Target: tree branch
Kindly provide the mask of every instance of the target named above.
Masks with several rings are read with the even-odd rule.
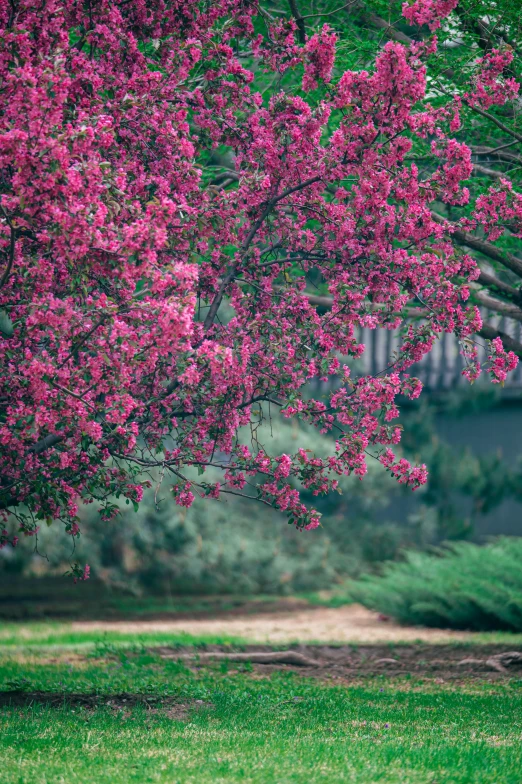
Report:
[[[407,35],[396,28],[391,24],[382,18],[370,11],[363,11],[362,18],[378,29],[384,30],[390,38],[407,46],[409,46],[414,42],[412,38]]]
[[[358,2],[358,0],[351,0],[351,1],[331,11],[325,12],[321,12],[312,14],[308,14],[300,18],[303,20],[319,17],[324,17],[333,15],[345,10]]]
[[[478,282],[487,287],[495,289],[504,295],[520,303],[522,299],[522,291],[519,287],[518,289],[485,272],[481,271]]]
[[[479,164],[473,164],[473,171],[477,173],[477,174],[481,174],[495,179],[505,178],[510,175],[508,173],[502,172],[488,168]]]
[[[510,303],[507,303],[490,296],[482,291],[475,291],[474,295],[480,304],[487,308],[503,315],[509,318],[522,322],[522,310],[515,305]]]
[[[44,438],[39,441],[30,448],[29,452],[37,455],[42,453],[48,449],[63,441],[66,435],[54,434],[49,434]]]
[[[471,110],[489,120],[494,124],[500,129],[513,138],[521,142],[522,142],[522,136],[499,120],[495,116],[490,113],[483,110],[479,108],[475,105],[471,105],[468,101],[466,104]]]
[[[439,214],[432,211],[431,214],[433,219],[440,224],[448,223],[448,231],[458,244],[467,246],[500,263],[518,276],[522,278],[522,259],[519,258],[508,252],[503,252],[490,242],[476,238],[475,236],[465,231],[459,229],[455,229],[453,224],[449,222]]]
[[[296,22],[298,30],[298,35],[300,42],[304,44],[306,41],[306,30],[303,17],[300,12],[298,8],[296,0],[288,0],[291,12]]]
[[[484,146],[473,146],[471,147],[473,154],[483,156],[494,156],[499,160],[521,164],[522,164],[522,158],[514,153],[504,152],[505,149],[512,146],[518,142],[515,140],[507,144],[499,146],[495,148]]]

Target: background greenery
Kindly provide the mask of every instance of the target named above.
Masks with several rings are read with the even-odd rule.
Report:
[[[444,409],[446,417],[459,417],[463,406],[469,411],[471,400],[457,395],[439,402],[427,400],[404,411],[404,453],[429,464],[430,478],[427,487],[414,494],[398,486],[375,460],[369,459],[369,474],[361,481],[354,477],[341,478],[341,493],[324,498],[304,497],[310,503],[317,503],[323,514],[321,529],[302,533],[288,525],[284,516],[256,502],[232,496],[220,502],[197,499],[191,510],[180,509],[170,496],[168,480],[156,476],[138,511],[121,503],[121,515],[109,522],[101,521],[95,505],[82,508],[82,535],[74,550],[71,538],[57,535],[56,525],[42,528],[37,539],[25,538],[14,552],[6,549],[0,555],[0,573],[32,575],[63,574],[74,559],[89,563],[95,575],[113,587],[125,587],[137,593],[184,594],[222,593],[281,594],[331,588],[368,570],[376,571],[381,563],[402,557],[405,549],[421,550],[444,541],[473,537],[476,524],[507,498],[522,499],[522,471],[519,465],[510,465],[497,453],[481,455],[451,445],[437,437],[437,415]],[[327,438],[279,417],[259,430],[258,437],[270,453],[292,452],[302,446],[324,456],[332,446]],[[491,397],[473,399],[477,411],[495,402]]]

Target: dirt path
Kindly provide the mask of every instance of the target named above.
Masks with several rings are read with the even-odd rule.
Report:
[[[72,631],[113,631],[142,633],[147,632],[183,632],[194,635],[223,635],[239,637],[260,643],[302,642],[373,643],[424,641],[441,643],[456,640],[472,640],[472,633],[401,626],[392,621],[380,619],[379,615],[358,605],[351,605],[338,608],[309,608],[283,612],[237,615],[221,615],[215,618],[195,619],[116,621],[92,621],[76,622],[71,625]]]

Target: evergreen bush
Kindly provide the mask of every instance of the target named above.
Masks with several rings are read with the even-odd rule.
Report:
[[[481,631],[496,630],[522,631],[522,538],[504,537],[482,547],[468,542],[458,542],[431,552],[408,552],[403,561],[385,564],[380,575],[373,574],[363,575],[350,589],[351,597],[365,606],[390,616],[404,623],[438,627]]]

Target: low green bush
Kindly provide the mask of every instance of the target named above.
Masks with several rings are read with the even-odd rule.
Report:
[[[373,574],[365,575],[353,584],[350,595],[365,606],[390,616],[404,623],[472,630],[499,630],[522,631],[522,538],[505,537],[482,547],[462,541],[429,553],[407,552],[404,561],[386,564],[379,575]]]

